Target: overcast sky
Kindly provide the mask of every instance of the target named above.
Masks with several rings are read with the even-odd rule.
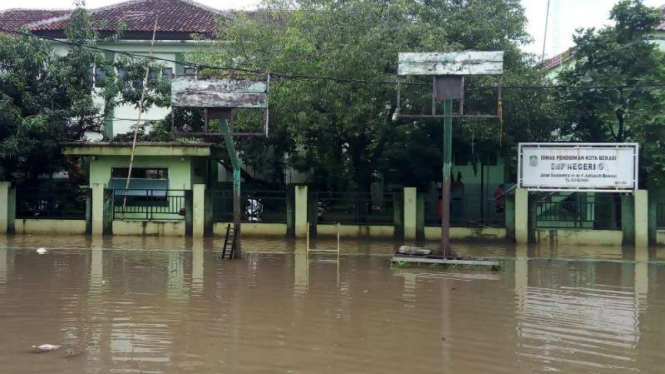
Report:
[[[572,35],[577,28],[600,27],[606,24],[610,9],[617,0],[550,0],[550,18],[546,50],[546,55],[550,56],[558,53],[572,46]],[[525,48],[528,52],[542,53],[544,34],[544,25],[548,0],[522,0],[529,20],[529,32],[534,39],[533,43]],[[17,8],[70,8],[73,0],[0,0],[0,9]],[[221,9],[250,9],[258,4],[261,0],[197,0],[201,3]],[[117,0],[87,0],[88,7],[93,8],[121,2]],[[645,0],[646,5],[659,6],[665,4],[665,0]]]

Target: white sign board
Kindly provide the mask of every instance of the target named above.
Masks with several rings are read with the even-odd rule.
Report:
[[[519,169],[518,186],[529,190],[544,191],[583,191],[606,192],[623,192],[636,190],[638,186],[638,151],[639,147],[637,143],[519,143],[518,171]]]
[[[407,52],[398,54],[398,75],[425,75],[429,76],[444,75],[495,75],[503,73],[503,65],[504,51],[465,51],[467,52],[427,53],[415,53]]]

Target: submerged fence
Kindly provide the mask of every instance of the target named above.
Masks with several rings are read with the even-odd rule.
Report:
[[[184,220],[186,215],[187,199],[191,199],[191,191],[187,190],[168,190],[146,189],[113,189],[113,220]]]
[[[621,229],[621,208],[620,201],[616,200],[611,195],[599,196],[601,194],[573,193],[571,194],[556,194],[546,195],[546,197],[536,201],[535,224],[536,228],[547,229],[573,228],[584,229]]]
[[[665,203],[660,203],[656,204],[656,227],[659,229],[665,229]]]
[[[86,202],[89,198],[90,194],[90,190],[79,186],[63,185],[58,186],[24,187],[19,186],[16,190],[16,217],[20,219],[48,219],[77,220],[86,218]]]
[[[469,194],[461,198],[452,198],[450,205],[450,224],[454,227],[504,227],[505,223],[505,197],[503,196],[499,199],[486,199],[483,201],[476,195]],[[428,194],[424,196],[424,207],[425,211],[424,216],[426,226],[440,226],[442,217],[442,204],[441,197],[436,197]]]
[[[390,193],[376,194],[360,192],[313,192],[311,195],[310,222],[327,223],[335,223],[361,225],[393,225],[397,221],[401,220],[401,217],[395,217],[401,213],[399,206],[402,202],[402,195],[397,193]]]
[[[242,222],[262,223],[287,223],[288,203],[293,194],[285,190],[255,190],[241,191],[240,203],[241,203]],[[212,212],[213,222],[233,222],[233,190],[212,190]]]

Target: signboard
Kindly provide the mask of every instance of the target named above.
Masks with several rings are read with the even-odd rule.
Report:
[[[467,51],[465,52],[456,52],[440,53],[436,52],[428,53],[399,53],[398,58],[398,75],[425,75],[429,76],[444,75],[497,75],[503,73],[503,65],[504,51]]]
[[[518,171],[519,169],[518,183],[519,187],[537,191],[582,191],[605,192],[624,192],[636,190],[638,186],[638,153],[639,145],[635,143],[519,143]]]
[[[193,78],[175,78],[172,82],[171,105],[175,107],[223,108],[267,108],[268,103],[267,94],[267,82],[263,81],[258,81],[234,79],[212,79],[200,80]]]

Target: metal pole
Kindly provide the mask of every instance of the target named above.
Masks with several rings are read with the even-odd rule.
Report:
[[[451,252],[449,236],[450,220],[450,204],[451,198],[450,194],[451,180],[452,156],[452,118],[445,118],[443,130],[443,153],[442,204],[442,225],[440,249],[440,254],[445,258],[451,257]],[[445,100],[443,107],[444,115],[452,115],[452,100]]]
[[[222,131],[224,135],[226,146],[233,169],[233,207],[234,229],[236,245],[235,258],[241,258],[241,201],[240,197],[241,191],[241,173],[240,164],[231,132],[230,132],[228,120],[222,120],[221,123]]]
[[[544,35],[543,46],[541,58],[541,62],[543,62],[545,57],[546,48],[546,44],[548,31],[549,16],[550,10],[550,4],[551,0],[548,0],[547,5],[547,6]]]
[[[234,224],[235,233],[236,237],[235,240],[237,241],[236,246],[236,258],[241,258],[241,237],[242,239],[241,230],[241,175],[239,165],[234,165],[233,172],[233,192]]]

